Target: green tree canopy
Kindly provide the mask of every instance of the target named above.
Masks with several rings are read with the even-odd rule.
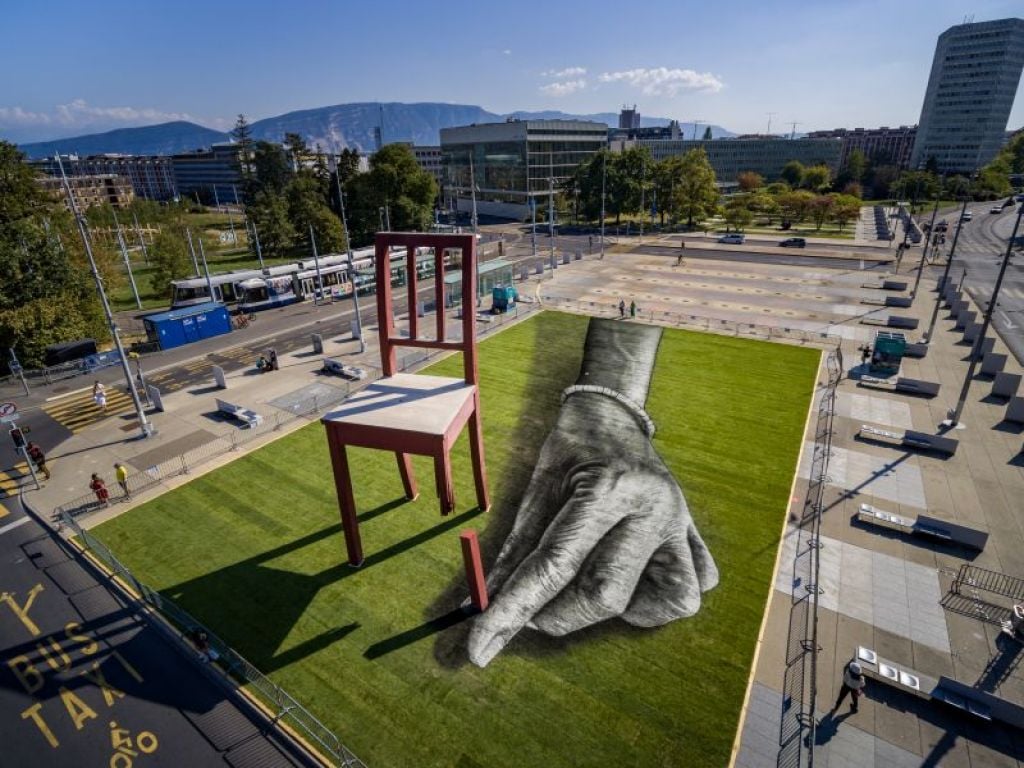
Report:
[[[367,243],[378,229],[381,209],[387,207],[392,231],[416,231],[428,229],[431,223],[433,204],[437,194],[437,185],[432,175],[419,166],[410,147],[404,144],[389,144],[370,157],[370,172],[356,176],[346,194],[351,201],[349,226],[354,240]]]
[[[681,158],[679,179],[675,186],[676,204],[682,215],[687,218],[687,226],[692,228],[696,220],[702,220],[714,212],[718,199],[715,173],[702,146],[689,151]]]
[[[795,159],[786,163],[781,172],[781,179],[789,184],[791,188],[796,188],[802,185],[805,170],[803,164]]]
[[[821,164],[805,167],[803,175],[803,186],[808,189],[819,192],[828,188],[831,182],[831,171],[827,165]]]

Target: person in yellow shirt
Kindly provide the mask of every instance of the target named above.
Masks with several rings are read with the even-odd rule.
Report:
[[[125,498],[130,500],[131,496],[128,486],[128,472],[126,467],[118,461],[114,465],[117,483],[122,489]]]

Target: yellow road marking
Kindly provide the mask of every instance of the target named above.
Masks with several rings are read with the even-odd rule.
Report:
[[[44,408],[44,412],[74,433],[78,432],[90,425],[108,417],[118,415],[133,409],[134,405],[130,396],[119,390],[112,389],[107,391],[107,407],[105,412],[100,409],[93,399],[91,392],[64,399]]]

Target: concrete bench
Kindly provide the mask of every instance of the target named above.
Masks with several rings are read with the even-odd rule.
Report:
[[[345,364],[340,361],[329,358],[324,358],[322,370],[326,373],[330,373],[338,375],[350,380],[361,380],[367,378],[367,372],[362,368],[355,366]]]
[[[907,534],[912,533],[915,520],[899,516],[879,509],[863,502],[858,509],[857,519],[861,522]]]
[[[1024,424],[1024,397],[1014,396],[1009,401],[1004,418],[1007,421],[1020,424]]]
[[[991,392],[991,396],[1010,398],[1016,396],[1021,380],[1021,375],[1001,371],[995,375]]]
[[[885,299],[885,306],[891,307],[908,308],[912,306],[912,300],[910,297],[902,296],[887,296]]]
[[[917,318],[901,316],[889,315],[887,325],[888,327],[908,329],[915,329],[919,326],[919,321]]]
[[[955,455],[958,445],[958,440],[907,429],[903,432],[894,432],[867,425],[861,425],[857,435],[864,439],[891,444],[897,444],[903,447],[929,451],[950,456]]]
[[[926,343],[919,343],[908,343],[905,348],[904,353],[904,357],[919,358],[924,358],[927,354],[929,345]]]
[[[255,427],[261,424],[263,420],[262,416],[251,410],[235,404],[229,403],[220,399],[216,399],[218,411],[245,423],[248,427]]]
[[[1002,372],[1008,359],[1008,355],[1004,354],[989,353],[984,356],[980,370],[980,374],[994,377],[1001,372]]]
[[[940,383],[901,377],[897,378],[894,388],[895,391],[920,395],[929,397],[933,397],[938,394],[940,387]]]

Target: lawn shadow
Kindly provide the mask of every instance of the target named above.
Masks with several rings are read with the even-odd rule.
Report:
[[[459,515],[447,518],[434,526],[368,555],[359,569],[351,567],[346,563],[340,522],[233,564],[166,588],[160,591],[206,624],[222,627],[227,642],[263,672],[271,672],[298,661],[346,637],[359,627],[356,623],[331,628],[317,636],[283,652],[279,652],[281,645],[323,588],[359,574],[366,569],[420,546],[431,539],[464,525],[482,512],[478,507]],[[300,573],[269,565],[272,561],[318,543],[327,538],[336,538],[338,546],[338,563],[313,574]],[[402,505],[403,499],[389,502],[368,512],[367,516],[377,516]],[[232,623],[224,621],[230,615]]]

